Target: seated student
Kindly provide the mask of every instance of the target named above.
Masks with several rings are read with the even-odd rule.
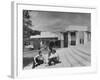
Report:
[[[36,66],[37,66],[44,63],[44,57],[41,51],[39,51],[39,55],[35,57]]]
[[[56,65],[54,64],[61,62],[59,61],[59,57],[56,53],[56,50],[52,50],[49,54],[48,61],[48,65],[54,65],[52,64]]]

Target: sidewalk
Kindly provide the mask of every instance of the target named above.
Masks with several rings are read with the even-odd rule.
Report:
[[[81,67],[79,66],[83,67],[86,66],[90,66],[91,62],[91,56],[90,46],[88,45],[83,45],[85,46],[79,46],[79,50],[78,48],[77,50],[78,46],[76,46],[65,48],[61,48],[56,50],[56,53],[59,55],[61,63],[51,66],[48,66],[44,64],[37,67],[36,68],[36,69],[41,68],[51,68],[66,67]],[[32,69],[32,63],[31,63],[24,68],[25,69]],[[34,52],[30,53],[29,54],[28,52],[28,57],[29,55],[30,54],[30,56],[34,54],[32,54]],[[86,46],[88,46],[88,49],[88,50],[84,48],[87,48]],[[90,54],[90,55],[87,55],[87,53]],[[47,53],[46,51],[45,54]]]

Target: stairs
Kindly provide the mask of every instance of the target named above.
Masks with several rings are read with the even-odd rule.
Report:
[[[73,67],[86,66],[90,66],[91,64],[91,52],[90,45],[88,44],[84,45],[72,46],[69,46],[71,47],[61,49],[57,51],[58,55],[59,55],[61,60],[64,67],[66,66],[67,67]]]
[[[55,65],[49,66],[41,65],[35,68],[50,68],[65,67],[81,67],[90,66],[91,64],[91,50],[90,43],[85,44],[87,45],[83,45],[71,46],[67,48],[62,48],[56,49],[56,53],[59,55],[61,63]],[[24,68],[27,69],[25,68],[30,69],[32,68],[32,64],[31,64],[26,67]]]

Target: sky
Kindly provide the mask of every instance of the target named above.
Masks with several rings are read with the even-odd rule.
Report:
[[[32,29],[34,30],[45,31],[52,31],[56,32],[59,31],[63,31],[69,27],[71,25],[80,26],[84,26],[82,27],[87,26],[90,30],[91,28],[91,24],[90,26],[91,22],[91,14],[89,13],[79,13],[65,12],[58,12],[44,11],[34,11],[30,12],[30,13],[33,27],[32,25]]]

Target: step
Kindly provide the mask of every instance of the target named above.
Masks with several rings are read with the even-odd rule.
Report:
[[[81,52],[89,56],[91,56],[91,50],[89,48],[88,50],[84,48],[79,46],[80,47],[77,46],[74,48]]]
[[[58,56],[59,55],[61,63],[62,63],[62,67],[70,67],[71,65],[67,58],[66,57],[64,51],[65,53],[65,49],[61,49],[57,51]]]
[[[71,47],[69,48],[70,50],[72,56],[73,54],[73,56],[81,65],[85,66],[89,66],[91,61],[91,56],[83,55],[85,54],[78,52],[80,51],[74,50],[76,49]]]
[[[67,48],[64,52],[65,59],[68,60],[68,61],[71,65],[71,67],[76,67],[81,66],[75,59],[74,57],[73,59],[73,57],[70,53],[69,49]],[[66,63],[65,62],[65,64],[66,64]]]
[[[74,52],[81,57],[90,62],[91,62],[91,55],[89,55],[86,53],[82,51],[77,49],[74,47],[70,47],[73,52]]]

